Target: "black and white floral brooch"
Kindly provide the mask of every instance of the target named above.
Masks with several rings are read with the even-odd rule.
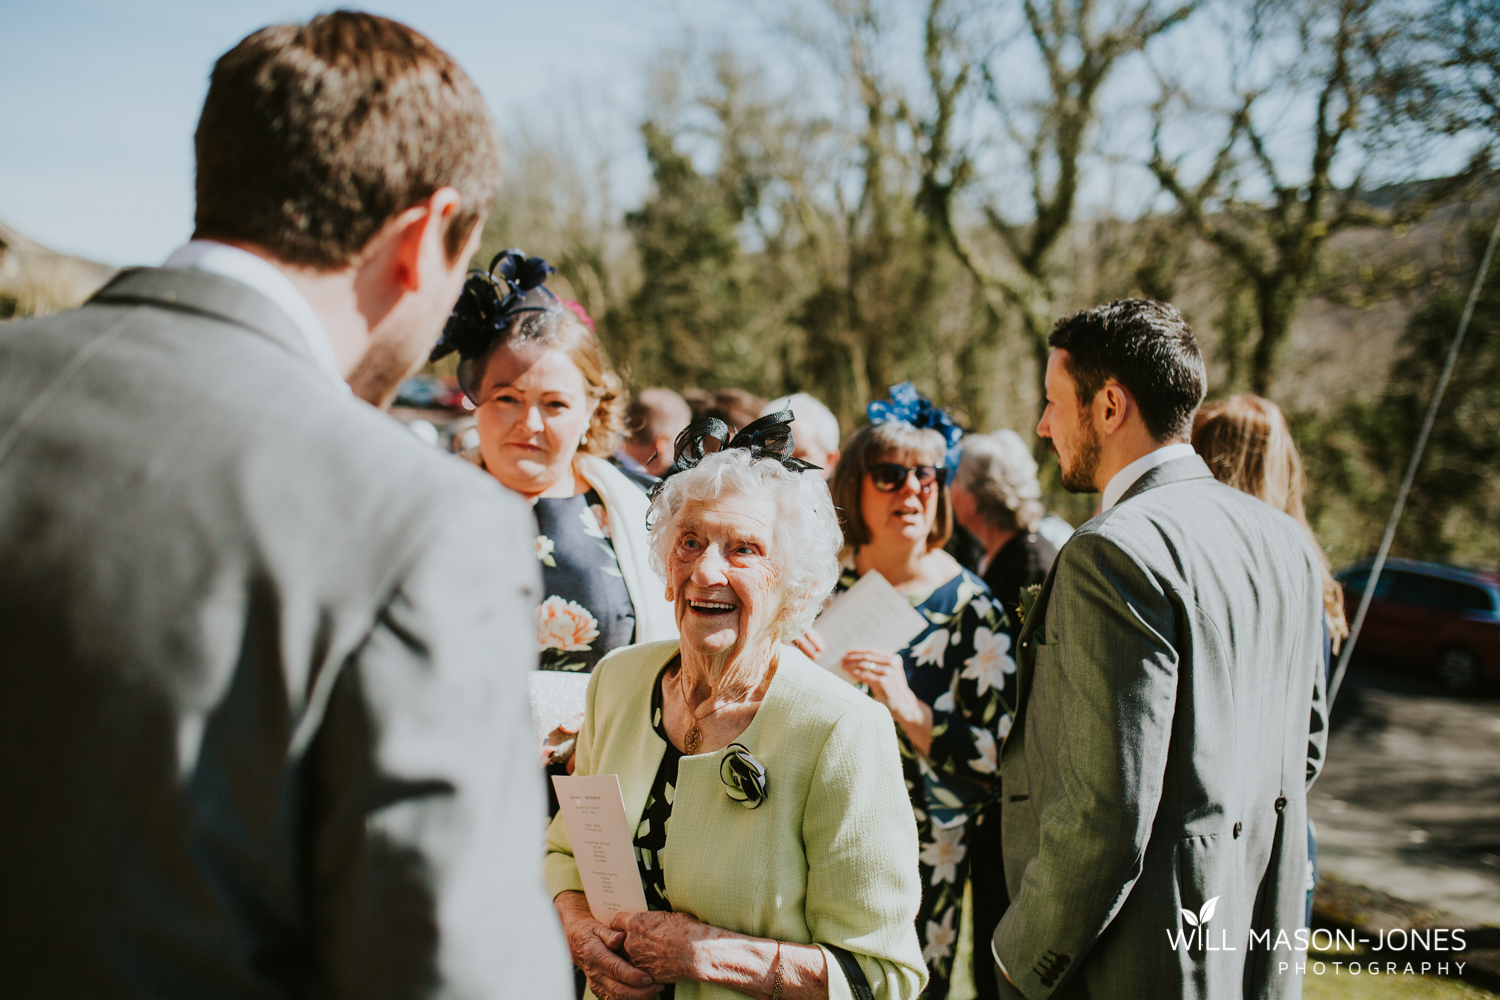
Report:
[[[729,797],[749,809],[755,809],[764,802],[768,795],[768,778],[767,771],[745,746],[739,743],[732,743],[724,749],[720,769],[720,775]]]

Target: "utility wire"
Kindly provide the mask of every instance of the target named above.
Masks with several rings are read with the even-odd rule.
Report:
[[[1500,235],[1500,213],[1497,214],[1496,222],[1475,278],[1455,336],[1419,434],[1362,595],[1358,610],[1342,650],[1328,693],[1328,703],[1330,712],[1339,691],[1392,543],[1395,532],[1427,443],[1440,404],[1447,387],[1465,336]]]

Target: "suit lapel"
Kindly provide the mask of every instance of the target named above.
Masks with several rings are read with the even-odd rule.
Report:
[[[1042,585],[1038,598],[1023,623],[1016,651],[1017,673],[1016,704],[1012,732],[1022,724],[1034,674],[1038,640],[1046,640],[1045,618],[1062,556],[1061,549]],[[1186,480],[1213,477],[1200,456],[1192,455],[1165,462],[1148,470],[1122,496],[1115,508],[1148,489]],[[1099,517],[1109,517],[1109,511]]]
[[[1035,666],[1037,636],[1045,637],[1045,615],[1061,558],[1060,552],[1043,582],[1036,601],[1023,622],[1016,651],[1017,673],[1016,708],[1013,725],[1019,724],[1029,692]]]

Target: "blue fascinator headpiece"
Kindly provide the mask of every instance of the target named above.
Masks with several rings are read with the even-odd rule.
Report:
[[[487,271],[471,271],[440,338],[428,358],[434,362],[456,351],[460,359],[458,376],[461,388],[477,404],[478,364],[509,328],[518,315],[529,312],[554,312],[563,309],[561,302],[543,283],[557,270],[541,257],[528,257],[522,249],[510,248],[496,255]]]
[[[867,417],[873,425],[893,421],[906,423],[919,429],[933,429],[942,434],[946,447],[944,462],[945,483],[950,483],[957,469],[959,458],[958,444],[964,433],[945,412],[915,390],[911,381],[889,387],[890,401],[876,400],[868,404]]]

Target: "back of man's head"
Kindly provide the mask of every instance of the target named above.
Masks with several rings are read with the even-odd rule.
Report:
[[[1075,313],[1059,320],[1049,338],[1049,346],[1067,352],[1067,369],[1076,386],[1080,403],[1087,406],[1110,379],[1118,381],[1134,398],[1150,436],[1158,441],[1189,440],[1193,418],[1206,393],[1206,370],[1195,335],[1181,313],[1172,305],[1148,299],[1123,299]]]
[[[837,418],[828,407],[815,397],[805,392],[800,392],[773,400],[762,408],[762,417],[788,408],[792,409],[795,418],[793,431],[805,431],[824,452],[833,453],[839,450],[841,439],[840,425]]]
[[[692,412],[687,402],[677,392],[664,388],[649,388],[641,391],[632,398],[626,410],[625,425],[629,440],[639,446],[652,448],[660,437],[674,439],[692,421]]]
[[[317,16],[305,24],[272,25],[248,36],[216,62],[196,135],[196,237],[257,246],[287,264],[332,271],[351,265],[386,221],[446,186],[458,190],[462,203],[444,237],[449,257],[457,257],[473,228],[488,215],[499,179],[500,136],[477,88],[453,59],[424,36],[398,22],[361,12],[339,11]]]

